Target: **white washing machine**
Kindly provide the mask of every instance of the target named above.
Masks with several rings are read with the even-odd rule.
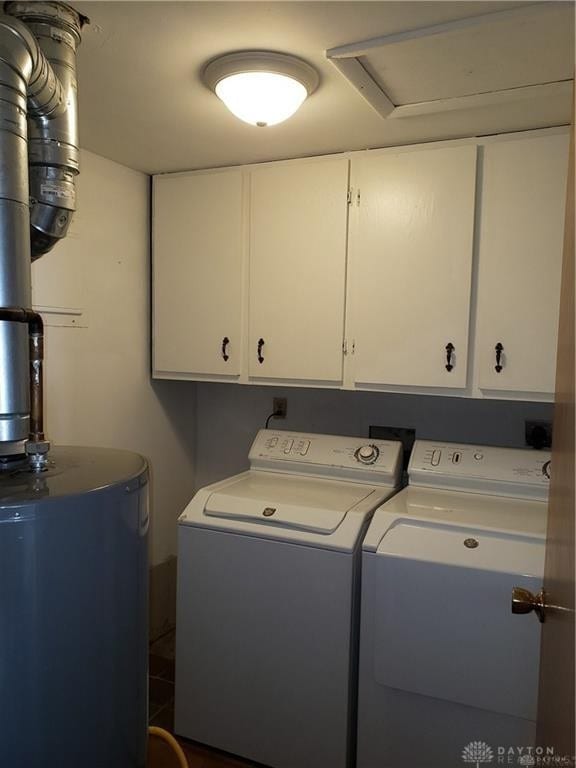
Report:
[[[536,615],[512,615],[511,588],[519,586],[537,593],[542,585],[545,545],[550,454],[539,451],[416,441],[409,464],[409,486],[376,510],[363,544],[358,723],[357,768],[460,768],[467,763],[507,762],[509,748],[534,746],[539,662],[540,625]]]
[[[398,488],[401,471],[401,443],[378,440],[261,430],[252,445],[248,471],[199,490],[179,519],[175,729],[178,734],[276,768],[345,768],[354,759],[354,750],[360,547],[372,511]]]

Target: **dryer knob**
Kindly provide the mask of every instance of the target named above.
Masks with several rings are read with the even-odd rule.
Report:
[[[379,455],[379,450],[376,446],[372,445],[364,445],[357,449],[355,453],[355,457],[360,463],[367,464],[373,464],[377,459]]]

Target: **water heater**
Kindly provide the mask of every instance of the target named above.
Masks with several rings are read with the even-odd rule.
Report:
[[[75,179],[79,171],[76,56],[86,18],[67,4],[50,0],[12,0],[3,3],[0,15],[0,453],[0,767],[19,768],[145,768],[147,738],[147,595],[148,469],[143,457],[122,451],[88,448],[58,448],[50,450],[43,423],[43,320],[31,306],[30,261],[44,255],[65,236],[75,209]]]
[[[31,768],[145,768],[147,707],[148,599],[147,589],[148,467],[142,456],[124,451],[93,448],[53,448],[48,468],[39,474],[25,464],[0,473],[0,766]]]

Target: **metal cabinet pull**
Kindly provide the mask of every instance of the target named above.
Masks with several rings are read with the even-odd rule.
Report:
[[[446,363],[445,367],[448,372],[452,371],[454,367],[452,363],[454,353],[455,349],[454,345],[450,342],[445,346],[446,354]]]
[[[262,354],[262,350],[265,343],[264,339],[260,338],[258,341],[257,348],[257,358],[259,363],[261,364],[264,362],[264,358]]]
[[[503,369],[501,362],[502,358],[502,354],[504,350],[504,348],[501,342],[498,342],[495,347],[496,356],[496,360],[495,371],[499,374]]]
[[[226,335],[222,340],[221,351],[221,356],[226,363],[229,359],[229,355],[227,353],[227,348],[230,342],[230,340]]]

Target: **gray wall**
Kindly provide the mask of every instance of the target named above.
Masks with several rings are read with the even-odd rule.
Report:
[[[198,383],[197,391],[196,488],[247,468],[247,453],[257,430],[263,427],[267,416],[272,410],[272,397],[279,396],[288,397],[288,416],[286,420],[273,420],[270,425],[279,429],[362,436],[367,436],[370,425],[414,427],[418,438],[520,447],[524,446],[524,419],[552,420],[552,404],[505,401],[490,401],[448,397],[340,391],[313,389],[249,386],[226,384]]]

